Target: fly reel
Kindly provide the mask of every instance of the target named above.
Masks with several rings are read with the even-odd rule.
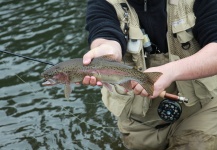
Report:
[[[182,111],[182,108],[180,104],[179,103],[179,102],[173,100],[167,99],[165,99],[161,101],[157,110],[158,112],[158,116],[159,114],[160,118],[166,122],[172,123],[179,119],[181,115]]]

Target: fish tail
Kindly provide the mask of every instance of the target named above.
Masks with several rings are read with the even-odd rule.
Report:
[[[144,74],[143,72],[142,79],[139,81],[143,81],[140,83],[142,87],[146,90],[149,95],[153,95],[154,88],[154,84],[162,74],[161,72],[145,72]]]

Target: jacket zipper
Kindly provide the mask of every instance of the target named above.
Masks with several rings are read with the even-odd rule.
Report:
[[[144,11],[147,12],[147,0],[144,0]]]

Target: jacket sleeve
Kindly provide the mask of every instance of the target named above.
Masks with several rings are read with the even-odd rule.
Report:
[[[195,0],[194,8],[194,12],[196,17],[196,21],[195,25],[193,29],[193,33],[196,39],[199,43],[201,47],[202,47],[212,42],[217,42],[217,1],[215,0]]]
[[[88,0],[87,6],[86,17],[86,30],[89,31],[88,43],[91,44],[92,41],[98,38],[102,38],[112,40],[114,40],[120,43],[122,48],[122,54],[124,54],[126,50],[126,41],[123,34],[121,29],[120,26],[119,20],[118,20],[116,12],[112,5],[105,0]]]

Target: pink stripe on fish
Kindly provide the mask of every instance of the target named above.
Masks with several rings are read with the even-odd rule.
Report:
[[[121,75],[125,76],[130,75],[128,73],[120,70],[108,69],[89,69],[85,70],[80,70],[79,72],[88,74],[97,73],[105,75]]]

